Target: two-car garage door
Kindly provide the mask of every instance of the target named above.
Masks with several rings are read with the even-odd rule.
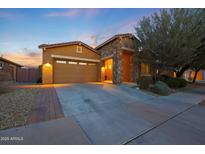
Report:
[[[54,83],[69,83],[88,82],[93,82],[97,81],[97,63],[80,61],[66,60],[55,60],[54,65]]]

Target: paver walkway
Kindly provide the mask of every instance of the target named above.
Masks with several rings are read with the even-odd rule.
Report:
[[[20,85],[15,87],[20,88],[33,88],[37,89],[37,93],[32,109],[28,119],[28,124],[34,123],[56,119],[64,117],[64,113],[63,112],[57,95],[55,90],[54,85]]]
[[[28,120],[28,123],[32,123],[45,121],[49,120],[56,119],[64,117],[64,115],[57,95],[54,87],[53,86],[47,87],[43,87],[43,86],[39,88],[38,87],[38,92],[35,102]]]

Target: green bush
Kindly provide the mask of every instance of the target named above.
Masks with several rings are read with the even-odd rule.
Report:
[[[165,80],[160,80],[166,83],[169,87],[174,88],[178,88],[179,87],[179,83],[178,80],[177,80],[173,78],[169,78]]]
[[[173,78],[167,75],[160,75],[159,79],[162,80],[166,80],[171,78]]]
[[[181,88],[186,87],[187,83],[188,82],[184,79],[180,78],[175,78],[164,75],[161,75],[160,77],[160,81],[162,81],[166,83],[169,87],[174,88]]]
[[[185,79],[181,78],[177,78],[177,79],[179,83],[177,84],[179,84],[179,88],[182,88],[187,86],[187,81]]]
[[[148,89],[150,84],[153,84],[154,83],[153,76],[149,75],[145,76],[141,76],[138,80],[137,82],[138,84],[140,89]]]
[[[150,85],[150,90],[155,93],[161,95],[165,95],[163,96],[168,95],[172,92],[171,88],[169,88],[169,86],[165,83],[161,81],[158,81],[154,84]]]

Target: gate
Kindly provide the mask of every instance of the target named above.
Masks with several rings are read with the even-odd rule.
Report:
[[[35,68],[18,68],[17,71],[17,82],[37,82],[37,80],[41,77],[39,69]]]

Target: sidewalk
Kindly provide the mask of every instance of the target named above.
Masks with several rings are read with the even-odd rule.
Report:
[[[26,144],[33,145],[41,145],[54,144],[61,145],[59,144],[68,145],[86,145],[91,143],[89,141],[82,131],[82,129],[70,118],[60,118],[62,119],[48,121],[39,123],[32,124],[25,126],[0,131],[0,144],[19,144],[28,145]],[[11,140],[7,141],[3,141],[3,138],[8,138]]]

